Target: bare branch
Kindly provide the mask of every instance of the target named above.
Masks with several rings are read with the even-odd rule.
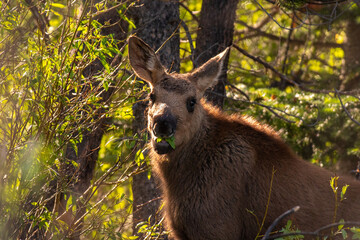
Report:
[[[256,57],[252,55],[245,50],[241,48],[235,44],[231,45],[244,55],[253,60],[261,64],[266,68],[271,70],[274,73],[282,80],[284,80],[304,91],[309,92],[315,93],[330,94],[336,94],[352,96],[358,98],[360,101],[360,99],[355,96],[360,94],[360,90],[359,89],[350,91],[343,91],[325,90],[311,89],[307,87],[302,84],[296,82],[292,79],[285,75],[281,73],[268,63],[260,58],[261,57]]]
[[[186,11],[190,13],[193,18],[196,22],[199,22],[199,20],[195,14],[183,3],[181,2],[179,2],[179,5],[185,9]]]
[[[224,96],[218,93],[214,93],[212,94],[220,95],[225,98],[232,101],[239,101],[253,105],[257,105],[263,107],[272,113],[276,117],[285,121],[286,122],[290,123],[294,123],[296,122],[280,115],[279,113],[280,113],[287,116],[295,118],[304,123],[303,124],[303,125],[311,127],[316,125],[318,123],[319,119],[319,110],[318,113],[317,118],[313,123],[307,124],[306,124],[304,119],[301,117],[287,112],[281,109],[263,104],[255,101],[251,101],[248,95],[239,89],[230,84],[226,84],[232,87],[234,87],[234,89],[238,91],[247,98],[247,100],[239,99],[235,99],[230,97]],[[315,108],[318,110],[317,106]]]
[[[285,57],[284,55],[282,70],[283,73],[286,74],[286,66],[287,62],[288,54],[290,48],[290,44],[291,36],[293,32],[293,29],[290,29],[288,33],[288,36],[286,42]],[[292,18],[292,26],[294,23],[294,18]]]
[[[239,92],[241,95],[245,96],[248,101],[250,101],[250,97],[244,92],[240,89],[235,86],[235,85],[228,83],[227,84],[227,85]]]
[[[249,30],[248,32],[255,32],[256,33],[246,35],[243,37],[238,40],[240,40],[249,39],[262,36],[267,38],[271,40],[285,42],[287,41],[287,38],[280,36],[274,35],[261,30],[257,27],[253,27],[244,22],[240,20],[237,20],[236,22],[248,28]],[[343,48],[344,46],[343,44],[339,44],[334,42],[314,42],[313,45],[317,48]],[[288,44],[295,45],[305,45],[306,41],[305,40],[295,39],[290,39]],[[247,32],[247,31],[242,31],[244,32],[236,32],[233,34],[237,35],[242,34],[246,34]]]
[[[191,52],[190,58],[193,63],[194,67],[195,66],[194,59],[194,54],[195,50],[191,35],[187,26],[184,21],[181,21],[181,25],[183,28],[189,41],[190,48]]]
[[[275,219],[275,220],[270,226],[267,230],[263,238],[261,239],[264,240],[269,239],[269,236],[275,226],[282,220],[286,217],[296,212],[300,209],[300,206],[296,206],[291,209],[285,212]]]
[[[360,226],[360,222],[354,222],[348,221],[350,222],[342,222],[329,224],[322,227],[312,232],[295,232],[283,234],[275,234],[266,238],[261,239],[264,240],[269,240],[287,237],[290,236],[297,236],[301,235],[306,236],[311,236],[320,237],[322,236],[321,232],[328,229],[338,226],[342,225],[355,226],[359,227]]]
[[[336,89],[334,89],[337,97],[338,97],[338,98],[343,109],[349,118],[355,123],[360,126],[360,122],[359,122],[353,118],[347,109],[344,105],[342,101],[341,97],[338,90]]]

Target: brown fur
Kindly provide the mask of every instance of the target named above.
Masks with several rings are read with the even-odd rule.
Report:
[[[293,152],[270,127],[260,124],[251,118],[237,115],[227,115],[201,99],[205,90],[215,82],[221,71],[222,61],[227,52],[220,54],[192,73],[186,74],[170,74],[158,67],[160,64],[153,50],[140,40],[133,36],[129,41],[129,58],[136,74],[148,82],[156,99],[149,107],[148,125],[152,138],[150,145],[153,170],[161,180],[164,196],[166,221],[173,237],[179,239],[209,240],[214,239],[254,239],[259,230],[256,216],[261,223],[265,213],[270,189],[270,182],[273,177],[270,202],[263,231],[281,214],[293,207],[299,205],[301,209],[291,217],[295,226],[304,231],[312,231],[327,224],[332,223],[335,205],[334,195],[328,181],[335,174],[310,164],[296,156]],[[360,184],[353,179],[341,177],[338,184],[340,189],[346,184],[350,185],[346,194],[347,199],[339,204],[336,221],[343,219],[347,221],[360,220]],[[176,148],[163,154],[158,154],[155,150],[157,136],[153,131],[157,118],[166,114],[174,116],[177,121],[175,135]],[[197,101],[193,112],[187,111],[186,104],[188,97],[194,97]],[[141,62],[138,56],[148,56],[152,65],[157,66],[155,71],[148,68],[146,60]],[[164,85],[164,79],[170,85]]]

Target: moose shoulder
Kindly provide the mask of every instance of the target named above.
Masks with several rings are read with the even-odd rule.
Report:
[[[259,231],[258,221],[262,220],[268,206],[264,227],[265,230],[280,214],[293,207],[299,205],[301,209],[291,217],[295,227],[304,231],[311,231],[333,222],[335,204],[333,192],[329,185],[329,181],[333,174],[328,171],[310,164],[296,156],[270,127],[260,124],[248,116],[226,115],[218,109],[206,103],[202,98],[205,90],[215,84],[221,72],[224,59],[228,53],[227,49],[190,73],[185,74],[169,73],[164,69],[154,51],[140,39],[132,36],[129,40],[129,57],[131,65],[136,75],[149,83],[151,89],[148,113],[148,129],[151,135],[150,147],[153,170],[161,181],[165,204],[165,214],[167,225],[174,239],[208,240],[217,239],[254,239]],[[340,188],[346,184],[350,185],[346,194],[347,199],[341,202],[337,210],[336,220],[355,221],[360,219],[360,184],[351,178],[340,177],[338,184]],[[267,207],[271,179],[273,180],[271,190],[270,201]]]

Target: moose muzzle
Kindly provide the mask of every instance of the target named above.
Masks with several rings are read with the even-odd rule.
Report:
[[[169,139],[173,137],[175,133],[176,129],[177,122],[176,119],[166,107],[161,113],[154,115],[153,118],[152,131],[154,138],[152,143],[156,152],[159,154],[165,154],[169,152],[173,149],[169,143]]]

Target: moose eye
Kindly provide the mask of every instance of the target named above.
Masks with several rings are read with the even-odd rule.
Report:
[[[193,112],[195,107],[196,101],[197,100],[193,97],[191,97],[187,99],[186,105],[188,112]]]
[[[151,102],[154,103],[156,99],[156,98],[155,94],[151,93],[150,93],[149,97]]]

